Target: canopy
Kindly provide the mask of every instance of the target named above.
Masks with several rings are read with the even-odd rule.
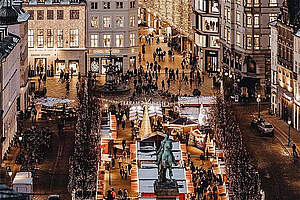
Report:
[[[37,103],[36,104],[44,105],[45,106],[50,107],[55,105],[56,104],[62,104],[74,102],[74,100],[66,99],[62,99],[50,97],[45,97],[37,99]]]

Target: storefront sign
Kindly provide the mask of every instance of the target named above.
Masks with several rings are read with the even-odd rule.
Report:
[[[52,54],[30,54],[30,56],[50,56]]]
[[[110,53],[110,49],[98,49],[96,50],[92,50],[92,53],[95,54],[109,54]],[[111,52],[114,54],[120,53],[121,52],[120,49],[111,49]]]

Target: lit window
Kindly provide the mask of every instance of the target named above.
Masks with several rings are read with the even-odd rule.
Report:
[[[195,36],[195,43],[200,47],[207,47],[207,40],[206,37],[207,39],[206,35],[200,35],[196,33]]]
[[[219,5],[218,1],[212,1],[212,5],[211,10],[213,13],[219,13]]]
[[[269,22],[276,21],[277,19],[277,14],[275,13],[271,13],[273,14],[269,14]]]
[[[247,49],[251,49],[252,47],[252,35],[247,35],[246,37],[246,41],[247,43],[246,42]]]
[[[254,49],[259,49],[259,44],[260,46],[259,41],[259,35],[254,35]]]
[[[124,27],[124,16],[116,16],[116,27]]]
[[[78,47],[79,45],[79,33],[78,29],[71,29],[70,32],[70,47]]]
[[[246,20],[247,26],[247,27],[251,27],[252,25],[252,15],[251,14],[247,14],[247,19],[246,17],[247,22]]]
[[[110,9],[110,2],[103,2],[103,8],[106,9]]]
[[[103,19],[103,24],[104,28],[110,28],[111,26],[111,20],[110,16],[104,16]]]
[[[30,29],[28,31],[28,46],[29,48],[33,48],[34,46],[34,30]]]
[[[227,32],[227,42],[230,43],[231,43],[231,31],[228,27]]]
[[[38,48],[43,48],[44,46],[44,30],[40,29],[38,29],[37,32],[37,44]]]
[[[63,30],[57,30],[57,47],[59,48],[63,48]]]
[[[92,16],[91,19],[91,27],[98,28],[98,17],[96,16]]]
[[[231,18],[231,11],[229,7],[227,10],[227,21],[230,22]]]
[[[259,14],[254,14],[254,27],[257,28],[259,27]]]
[[[130,46],[135,46],[135,33],[131,33],[130,36]]]
[[[260,0],[254,0],[254,6],[258,7],[260,4]]]
[[[195,9],[201,11],[205,12],[206,10],[207,12],[207,2],[208,4],[207,0],[197,0],[195,3]]]
[[[50,29],[48,29],[47,32],[47,47],[49,48],[53,48],[54,46],[54,30]]]
[[[103,46],[106,47],[110,47],[111,39],[111,35],[109,35],[105,34],[104,36],[103,34]]]
[[[98,35],[96,34],[92,34],[90,39],[91,41],[90,40],[91,44],[90,42],[91,46],[92,47],[97,47],[98,45]]]
[[[134,27],[135,25],[135,16],[130,16],[130,27]]]
[[[270,0],[269,2],[269,6],[277,6],[277,0]]]
[[[116,37],[116,47],[123,47],[124,45],[124,36],[121,34],[117,34]]]
[[[250,7],[251,5],[252,7],[252,0],[246,0],[246,6]]]
[[[130,8],[135,8],[135,1],[130,1]]]
[[[236,22],[239,26],[240,25],[241,19],[241,14],[238,10],[237,12],[236,15]]]
[[[236,3],[240,5],[241,5],[241,0],[236,0]]]
[[[241,36],[240,32],[237,32],[236,36],[237,44],[240,48],[241,45]]]
[[[116,8],[119,9],[123,8],[123,2],[116,2]]]

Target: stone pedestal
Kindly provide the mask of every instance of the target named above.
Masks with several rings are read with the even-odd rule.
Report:
[[[155,181],[154,185],[154,189],[155,193],[157,196],[157,200],[176,200],[176,196],[177,198],[179,196],[179,192],[177,182],[175,181],[171,181],[169,180],[164,183],[156,181]]]

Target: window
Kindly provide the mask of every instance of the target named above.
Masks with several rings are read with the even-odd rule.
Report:
[[[130,27],[134,27],[135,25],[135,16],[130,16],[130,21],[129,19]]]
[[[90,43],[91,47],[97,47],[98,45],[98,35],[96,34],[92,34],[90,39]]]
[[[227,32],[227,42],[230,43],[231,41],[231,31],[228,27]]]
[[[44,20],[44,10],[37,10],[37,20]]]
[[[219,25],[218,18],[212,17],[203,17],[203,21],[202,28],[203,31],[214,32],[218,32]]]
[[[241,21],[241,14],[238,10],[236,13],[236,22],[239,26],[241,23],[240,24]]]
[[[47,10],[47,20],[53,20],[54,18],[54,11],[52,10]]]
[[[240,5],[241,5],[241,0],[236,0],[236,3]]]
[[[277,14],[275,13],[271,13],[273,14],[269,14],[269,22],[276,21],[277,19]]]
[[[54,30],[50,29],[48,29],[47,32],[47,47],[49,48],[53,48],[54,46]]]
[[[106,9],[110,9],[110,2],[103,2],[103,8]]]
[[[254,0],[254,6],[258,7],[260,4],[260,0]]]
[[[29,15],[30,15],[29,20],[34,20],[34,10],[29,10],[27,11]]]
[[[111,26],[111,20],[110,16],[104,16],[103,19],[103,24],[104,28],[110,28]]]
[[[241,46],[241,36],[240,32],[237,32],[236,35],[237,44],[240,48]]]
[[[135,1],[130,1],[130,8],[135,8]]]
[[[135,46],[135,33],[131,33],[130,36],[130,46]]]
[[[246,0],[246,6],[250,7],[251,5],[252,7],[252,0]]]
[[[269,6],[277,6],[277,0],[270,0],[269,2]]]
[[[259,27],[259,14],[254,14],[254,27],[257,28]]]
[[[30,48],[34,48],[34,30],[30,29],[28,31],[28,47]]]
[[[259,35],[254,35],[254,49],[259,49]]]
[[[118,9],[123,8],[123,2],[116,2],[116,8]]]
[[[79,10],[70,10],[70,19],[79,19]]]
[[[37,44],[38,48],[43,48],[44,46],[44,30],[40,29],[38,29],[37,32]]]
[[[207,7],[208,3],[207,0],[196,0],[195,5],[195,9],[201,11],[206,12],[207,11]]]
[[[96,2],[91,2],[91,9],[98,9],[98,3]]]
[[[57,30],[57,47],[59,48],[63,48],[63,30]]]
[[[231,12],[230,8],[227,8],[227,20],[230,24],[231,16]]]
[[[106,47],[110,47],[111,37],[111,35],[109,35],[105,34],[104,36],[103,34],[103,46]]]
[[[124,16],[116,16],[116,27],[124,27]]]
[[[63,20],[64,18],[64,10],[57,10],[57,19],[59,20]]]
[[[98,17],[96,16],[92,16],[91,19],[91,27],[98,28]]]
[[[207,47],[206,35],[200,35],[196,33],[195,36],[195,43],[200,47]]]
[[[219,36],[209,36],[210,40],[210,47],[213,48],[219,48],[220,47],[219,42],[219,38],[220,40]]]
[[[247,35],[246,37],[246,41],[247,43],[246,42],[247,49],[251,49],[252,45],[252,35]]]
[[[212,1],[211,7],[211,11],[214,13],[219,13],[219,5],[218,1]]]
[[[251,27],[252,25],[252,15],[251,14],[247,14],[246,22],[247,26],[247,27]]]
[[[121,34],[117,34],[116,37],[116,47],[123,47],[124,45],[124,36]]]
[[[71,29],[70,32],[70,47],[78,47],[79,45],[79,33],[78,29]]]

